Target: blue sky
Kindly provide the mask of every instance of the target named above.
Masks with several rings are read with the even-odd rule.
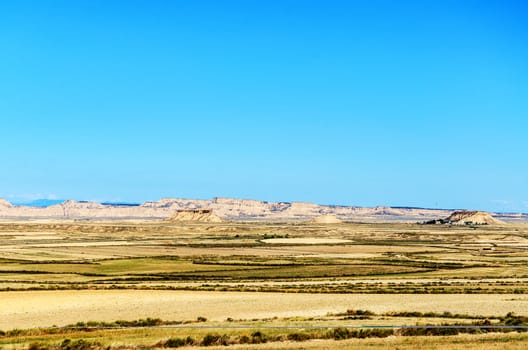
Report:
[[[130,1],[22,1],[0,2],[0,196],[12,201],[46,198],[137,202],[165,197],[208,198],[223,196],[279,201],[311,201],[324,204],[418,206],[528,212],[528,29],[526,1]]]

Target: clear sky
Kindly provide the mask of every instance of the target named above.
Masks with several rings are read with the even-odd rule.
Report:
[[[110,1],[78,1],[0,1],[0,197],[15,201],[43,198],[138,202],[166,197],[207,198],[222,196],[278,201],[310,201],[323,204],[416,206],[528,212],[528,3],[524,1],[448,1],[307,0],[225,1]]]

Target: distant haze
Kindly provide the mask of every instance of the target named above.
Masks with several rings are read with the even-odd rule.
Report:
[[[64,202],[64,200],[54,199],[35,199],[37,200],[33,200],[24,202],[24,201],[18,202],[14,202],[11,204],[18,205],[28,206],[37,207],[46,207]]]

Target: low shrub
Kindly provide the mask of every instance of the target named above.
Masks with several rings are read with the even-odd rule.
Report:
[[[97,342],[93,342],[82,339],[73,340],[73,341],[69,339],[65,339],[60,345],[60,349],[63,350],[89,350],[102,348],[102,344],[101,344]]]
[[[168,340],[163,343],[163,347],[174,348],[181,347],[187,345],[186,342],[186,340],[181,338],[169,338]]]
[[[328,338],[332,338],[336,340],[341,340],[353,338],[371,338],[375,337],[378,338],[382,338],[390,336],[394,334],[394,329],[373,328],[375,329],[348,329],[343,327],[339,327],[332,330],[326,337]]]
[[[347,315],[352,316],[374,316],[375,314],[374,312],[367,310],[362,310],[360,309],[356,310],[352,309],[348,309],[346,312]]]
[[[312,339],[312,335],[306,333],[296,332],[295,333],[291,333],[287,335],[287,339],[291,341],[295,341],[299,342],[308,340]]]
[[[33,342],[29,344],[28,349],[29,350],[46,350],[47,348],[47,346],[41,343],[37,342]]]
[[[256,331],[251,334],[251,343],[256,344],[264,343],[267,342],[267,336],[263,333],[259,331]]]
[[[227,335],[212,334],[208,334],[204,336],[200,345],[205,346],[217,345],[221,345],[226,346],[236,342],[235,341],[231,341],[230,337]]]

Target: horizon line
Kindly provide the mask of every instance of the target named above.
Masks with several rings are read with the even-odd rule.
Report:
[[[464,208],[436,208],[416,206],[388,205],[380,205],[370,206],[335,204],[325,204],[309,201],[270,201],[251,198],[223,197],[218,197],[216,196],[208,199],[200,198],[166,197],[155,200],[137,201],[88,200],[70,199],[55,199],[41,198],[25,201],[18,200],[16,201],[10,201],[2,197],[0,197],[3,200],[14,206],[21,206],[45,208],[54,205],[62,204],[69,201],[73,201],[79,203],[95,203],[110,206],[139,206],[145,203],[152,202],[158,202],[165,199],[186,200],[200,200],[213,201],[216,199],[227,199],[253,201],[265,203],[282,203],[286,204],[299,203],[308,203],[328,207],[346,207],[369,208],[373,208],[384,207],[394,209],[409,209],[424,210],[447,211],[470,211],[474,210],[479,211],[483,211],[485,210],[480,210]],[[498,214],[515,214],[528,215],[528,213],[520,211],[485,211]],[[32,203],[45,202],[47,201],[54,204],[44,205],[31,205]]]

